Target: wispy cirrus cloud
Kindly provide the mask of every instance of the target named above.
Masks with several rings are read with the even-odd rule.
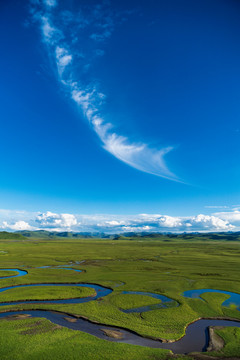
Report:
[[[68,10],[56,11],[57,3],[55,0],[31,0],[31,10],[32,18],[39,23],[43,41],[47,48],[50,56],[54,61],[56,65],[58,73],[58,80],[72,99],[79,107],[93,129],[101,140],[103,148],[115,157],[125,163],[134,168],[144,172],[176,181],[180,181],[168,168],[164,159],[166,154],[174,148],[170,146],[158,149],[154,148],[142,141],[134,142],[128,137],[119,134],[115,131],[114,122],[106,122],[102,111],[102,105],[107,102],[107,97],[99,90],[99,86],[97,80],[87,82],[85,76],[95,59],[96,58],[104,55],[104,50],[98,45],[105,43],[114,30],[116,22],[121,23],[126,16],[129,16],[127,12],[123,14],[113,14],[106,4],[96,5],[89,13],[84,15],[82,11],[76,15],[72,12]],[[90,57],[87,49],[85,53],[84,46],[78,45],[78,39],[86,41],[86,36],[91,44],[90,48],[93,50]],[[69,25],[72,25],[72,30],[70,36],[68,33]],[[81,57],[81,70],[77,65]],[[53,15],[51,10],[53,7],[55,11]]]
[[[209,205],[205,206],[205,208],[210,209],[228,209],[229,207],[230,206],[220,205]]]
[[[101,33],[95,33],[90,35],[90,38],[96,41],[103,41],[110,37],[111,36],[111,32],[107,30]]]
[[[44,2],[47,6],[51,7],[55,7],[57,5],[57,1],[55,0],[44,0]]]
[[[58,46],[56,48],[56,62],[58,70],[59,75],[62,76],[63,73],[67,65],[69,65],[72,61],[72,55],[65,49]]]

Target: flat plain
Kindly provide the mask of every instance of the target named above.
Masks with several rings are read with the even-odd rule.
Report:
[[[239,277],[240,267],[240,242],[225,240],[223,235],[222,240],[202,239],[193,238],[189,239],[150,238],[138,237],[121,240],[103,239],[43,239],[25,238],[0,240],[0,277],[7,277],[0,280],[0,288],[26,284],[69,283],[69,287],[60,287],[16,288],[0,293],[0,302],[31,300],[39,300],[39,304],[17,304],[0,307],[0,311],[37,309],[58,311],[88,318],[92,321],[128,329],[144,336],[170,341],[174,341],[184,336],[187,325],[200,318],[225,318],[240,319],[240,313],[234,305],[229,307],[221,306],[228,295],[217,293],[205,293],[198,299],[185,298],[181,294],[185,291],[195,289],[213,289],[231,291],[240,294],[240,281]],[[85,359],[112,359],[123,360],[134,359],[145,360],[178,358],[177,359],[203,358],[210,355],[214,358],[240,357],[240,329],[230,327],[216,330],[217,334],[223,338],[225,345],[221,350],[203,355],[176,355],[167,350],[110,342],[82,332],[58,326],[45,319],[28,318],[15,320],[0,319],[0,359],[13,359],[17,360],[28,359]],[[78,304],[42,304],[41,299],[62,299],[95,295],[93,290],[88,288],[77,289],[70,285],[74,283],[88,283],[97,284],[113,289],[112,293],[96,301]],[[126,313],[121,310],[160,303],[157,299],[145,295],[123,294],[122,291],[131,291],[161,294],[175,300],[180,306],[152,310],[140,313]],[[29,273],[25,276],[7,278],[18,273],[2,269],[22,269]],[[70,265],[72,270],[60,268],[65,265]],[[83,271],[77,273],[74,269]]]

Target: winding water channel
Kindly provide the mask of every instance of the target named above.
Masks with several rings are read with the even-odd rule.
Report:
[[[56,324],[75,330],[79,330],[95,336],[99,338],[114,342],[119,342],[156,348],[168,349],[177,354],[186,354],[195,351],[201,352],[206,350],[209,343],[209,335],[208,326],[229,326],[240,327],[240,322],[231,320],[224,320],[204,319],[198,320],[187,327],[185,336],[179,340],[171,343],[166,343],[156,340],[145,338],[133,332],[126,329],[111,326],[107,326],[103,324],[97,324],[85,319],[76,317],[60,312],[46,310],[26,310],[24,311],[9,311],[0,313],[0,319],[15,315],[28,314],[34,317],[41,317],[47,319]],[[38,300],[17,301],[0,303],[0,306],[26,304],[75,304],[93,301],[106,296],[112,293],[112,289],[95,284],[58,283],[51,284],[42,283],[38,284],[18,285],[5,287],[0,289],[0,293],[16,288],[44,286],[65,286],[87,287],[95,290],[96,295],[82,298],[55,300]],[[143,292],[127,291],[123,291],[122,294],[132,294],[149,296],[161,300],[159,304],[150,305],[126,310],[120,309],[126,313],[143,312],[161,308],[180,306],[177,302],[165,296],[158,294]],[[231,296],[222,305],[227,306],[233,303],[238,306],[238,311],[240,304],[240,294],[225,291],[209,289],[198,289],[184,292],[181,296],[201,299],[201,294],[208,292],[223,293]],[[27,275],[27,271],[18,269],[0,269],[2,271],[13,271],[18,273],[12,276],[0,277],[3,279]],[[113,330],[121,332],[122,338],[118,339],[107,336],[104,330]],[[66,266],[58,267],[58,269],[72,270],[81,272],[82,271]]]

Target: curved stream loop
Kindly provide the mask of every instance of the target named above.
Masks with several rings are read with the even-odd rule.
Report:
[[[186,291],[181,295],[187,298],[199,299],[203,300],[200,296],[204,293],[220,293],[224,294],[229,295],[229,298],[222,303],[222,307],[223,306],[229,307],[231,305],[235,305],[240,312],[240,294],[228,291],[211,289],[199,289],[195,290],[190,290]]]
[[[8,271],[17,272],[17,274],[8,276],[0,277],[0,279],[5,279],[17,277],[23,276],[28,274],[28,272],[24,270],[16,269],[1,269],[0,267],[0,271]]]
[[[208,326],[229,326],[240,327],[240,321],[226,320],[202,319],[195,322],[189,325],[186,330],[186,334],[178,341],[167,343],[143,337],[131,331],[121,328],[94,323],[88,320],[71,316],[65,313],[47,310],[25,310],[23,311],[8,311],[0,314],[0,319],[4,319],[10,317],[22,314],[28,314],[34,317],[39,317],[47,319],[56,324],[75,330],[79,330],[103,339],[110,341],[171,350],[173,352],[179,354],[186,354],[194,351],[201,352],[206,351],[209,343],[209,335]],[[0,293],[6,291],[16,288],[43,286],[67,286],[86,287],[95,289],[96,295],[83,298],[66,299],[58,300],[32,300],[8,302],[0,303],[0,306],[23,304],[49,303],[56,304],[73,304],[84,303],[96,300],[110,294],[114,290],[95,284],[58,283],[50,284],[43,283],[41,284],[35,284],[8,286],[0,289]],[[123,291],[122,294],[135,294],[149,296],[161,300],[161,303],[132,309],[122,310],[126,313],[141,312],[180,305],[177,302],[163,295],[145,292]],[[200,295],[207,292],[223,293],[231,296],[222,304],[226,306],[233,303],[238,306],[240,305],[240,294],[220,290],[206,289],[190,290],[183,293],[181,296],[201,299]],[[104,330],[112,330],[121,332],[121,338],[113,338],[106,335]],[[17,275],[5,277],[6,278],[28,275],[26,271],[17,269],[0,269],[0,270],[13,271],[17,272]],[[68,270],[81,271],[67,266],[61,266],[56,268]]]
[[[140,295],[149,296],[153,298],[159,299],[161,301],[160,303],[144,306],[139,307],[130,309],[122,309],[120,310],[126,313],[140,313],[152,310],[160,309],[164,308],[175,307],[179,306],[179,303],[176,301],[163,295],[158,294],[154,293],[131,291],[123,291],[122,294],[127,294]]]

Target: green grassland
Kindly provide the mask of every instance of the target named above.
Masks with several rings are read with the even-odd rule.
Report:
[[[155,360],[168,359],[168,351],[164,350],[153,349],[130,345],[113,343],[96,338],[87,334],[61,327],[43,319],[26,319],[24,320],[0,320],[0,329],[1,349],[0,347],[1,360],[50,360],[89,360],[87,359],[96,360],[114,359],[121,360]]]
[[[130,309],[140,307],[145,305],[149,305],[158,304],[162,301],[148,296],[131,294],[117,294],[119,295],[112,296],[111,299],[111,304],[112,304],[118,308],[123,309]]]
[[[99,300],[81,304],[42,304],[16,305],[0,307],[0,311],[12,309],[32,309],[36,308],[56,310],[81,316],[85,316],[92,320],[111,325],[124,327],[146,336],[170,340],[177,339],[184,335],[186,326],[191,322],[201,317],[230,317],[240,319],[240,312],[234,308],[227,308],[220,306],[227,297],[223,294],[209,293],[202,296],[204,300],[183,298],[181,292],[192,289],[210,288],[240,293],[240,280],[239,276],[240,266],[240,241],[225,241],[221,234],[221,240],[203,238],[195,241],[193,236],[189,239],[173,238],[164,239],[139,237],[121,240],[103,239],[39,239],[29,238],[0,240],[0,250],[6,252],[1,258],[1,268],[21,268],[28,271],[28,275],[24,276],[0,280],[0,287],[23,284],[46,283],[94,283],[113,288],[113,293]],[[69,349],[75,347],[73,339],[80,338],[95,349],[99,347],[97,359],[160,359],[165,357],[166,351],[149,349],[131,350],[140,347],[128,346],[124,344],[112,344],[78,332],[77,335],[69,335]],[[121,294],[123,290],[151,292],[163,294],[179,302],[179,306],[174,308],[160,309],[142,313],[123,313],[120,308],[124,309],[157,303],[160,301],[147,296]],[[54,267],[70,263],[72,268],[84,270],[82,273],[54,268],[50,269],[36,269],[36,267],[47,265]],[[115,349],[123,349],[124,356],[108,357],[111,346]],[[14,327],[18,322],[25,326],[24,322],[18,321],[9,323],[9,332],[15,334],[18,330]],[[15,298],[22,299],[23,289],[15,289]],[[34,298],[38,293],[31,293],[32,289],[28,289],[25,295]],[[68,298],[72,297],[71,287],[64,289]],[[2,295],[11,297],[9,291],[0,295],[0,301],[4,301]],[[81,358],[92,359],[86,350]],[[32,335],[32,342],[39,342],[37,335]],[[49,294],[42,289],[41,293],[47,300]],[[231,333],[226,341],[231,349]],[[70,334],[71,330],[64,329],[60,334]],[[51,350],[54,346],[49,344],[45,345]],[[82,260],[86,260],[79,265],[75,263]],[[39,351],[44,354],[44,346]],[[2,272],[2,276],[7,276],[6,272]],[[228,328],[223,334],[229,334]],[[23,341],[19,335],[19,344]],[[28,354],[20,359],[27,359]],[[62,290],[55,294],[60,296]],[[13,356],[14,360],[20,358]],[[38,358],[44,359],[44,355]],[[67,359],[72,357],[61,357]]]
[[[43,300],[75,298],[79,298],[83,297],[94,296],[95,294],[94,289],[88,288],[78,288],[70,286],[69,287],[57,286],[39,286],[37,287],[33,287],[21,288],[21,290],[17,288],[8,290],[7,292],[0,293],[0,302],[18,301],[23,300]]]
[[[0,269],[0,277],[3,277],[14,276],[18,274],[17,271],[10,271],[6,270],[4,271]]]

